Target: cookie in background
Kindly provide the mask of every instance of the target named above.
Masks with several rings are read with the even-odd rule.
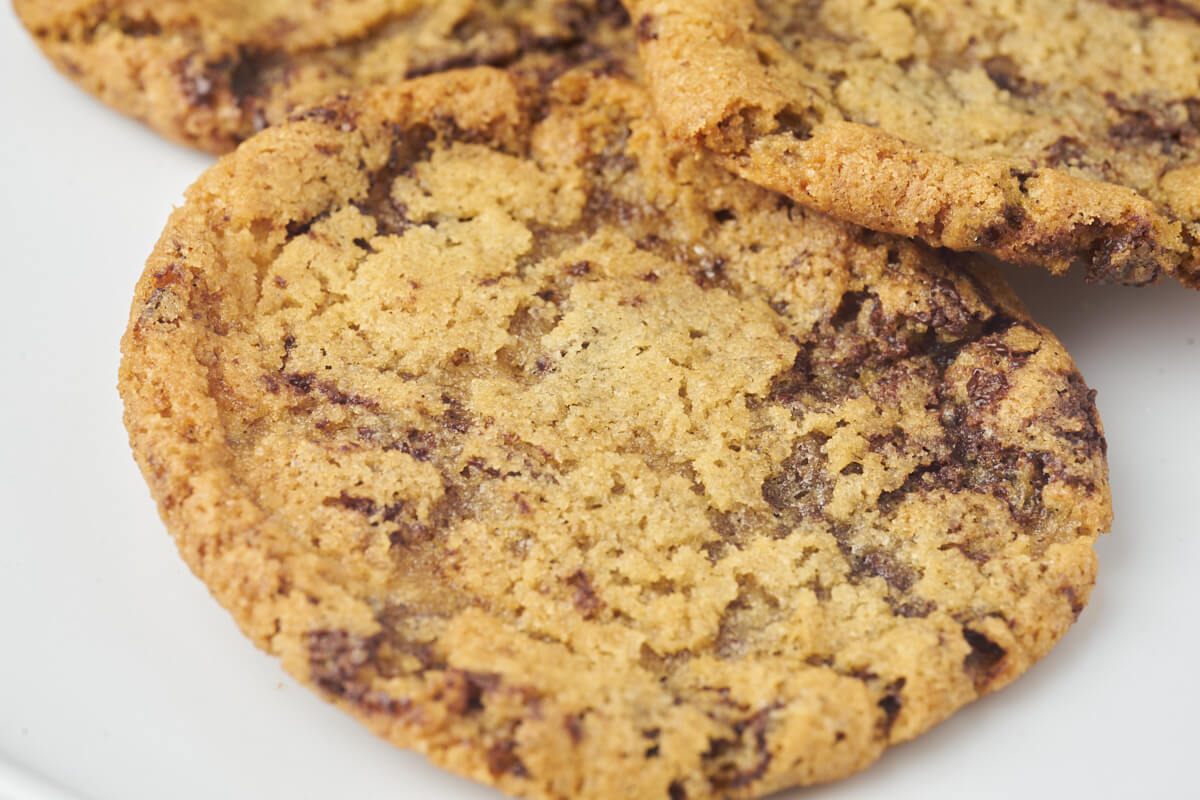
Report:
[[[508,66],[518,64],[530,69],[558,69],[592,59],[632,42],[627,15],[616,0],[294,0],[53,0],[13,0],[18,15],[41,48],[62,73],[118,111],[135,118],[177,142],[216,153],[227,152],[250,135],[328,97],[344,91],[451,69],[479,65]]]
[[[1007,261],[1063,272],[1081,262],[1090,281],[1146,284],[1166,277],[1200,288],[1200,8],[1193,2],[1135,3],[1124,0],[1038,0],[1016,4],[1002,0],[922,0],[795,3],[784,0],[627,0],[659,115],[672,136],[713,153],[738,174],[844,220],[958,250],[989,253]]]

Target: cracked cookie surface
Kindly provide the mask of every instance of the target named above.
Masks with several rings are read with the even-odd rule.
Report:
[[[1029,319],[1002,280],[970,259],[835,221],[739,178],[664,137],[641,90],[623,75],[576,71],[539,86],[487,69],[430,77],[337,102],[252,138],[201,178],[169,223],[135,292],[120,378],[133,450],[184,558],[255,643],[280,657],[287,670],[382,735],[451,769],[519,796],[543,798],[741,798],[847,775],[1025,670],[1064,634],[1087,600],[1095,575],[1094,539],[1111,521],[1102,429],[1089,391],[1058,341]]]
[[[842,219],[959,250],[987,252],[1015,263],[1042,265],[1057,273],[1081,261],[1090,280],[1142,284],[1170,275],[1193,288],[1200,287],[1200,6],[1192,2],[945,0],[627,0],[660,116],[671,134],[717,154],[737,173]]]
[[[532,67],[549,60],[580,62],[625,42],[628,18],[617,0],[240,0],[13,0],[19,17],[57,69],[112,107],[176,141],[216,153],[226,152],[255,132],[340,92],[450,69],[481,65],[504,66],[528,61]]]

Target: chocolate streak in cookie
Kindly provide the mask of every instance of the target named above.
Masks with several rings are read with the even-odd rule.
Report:
[[[639,89],[625,77],[574,71],[540,88],[485,70],[442,75],[332,103],[252,139],[205,174],[170,221],[136,291],[120,380],[134,452],[185,559],[258,645],[280,656],[286,669],[384,736],[455,771],[521,796],[541,798],[742,798],[846,775],[1024,671],[1063,635],[1087,600],[1096,569],[1092,543],[1111,520],[1102,431],[1089,391],[1056,339],[1030,320],[1000,279],[967,259],[833,221],[742,180],[663,138]]]

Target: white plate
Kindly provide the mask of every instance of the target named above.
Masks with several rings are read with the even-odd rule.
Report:
[[[42,59],[4,4],[0,14],[0,227],[5,247],[0,329],[4,357],[0,365],[0,506],[4,511],[0,557],[0,800],[73,796],[107,800],[274,797],[499,798],[497,793],[443,773],[415,755],[394,750],[284,676],[275,661],[253,650],[178,558],[129,455],[115,385],[119,342],[135,281],[172,205],[211,159],[164,142],[73,88]],[[1100,543],[1101,577],[1091,604],[1061,646],[1015,685],[972,706],[914,743],[895,748],[870,770],[842,783],[784,797],[850,798],[1194,796],[1200,698],[1193,676],[1198,659],[1196,572],[1200,564],[1200,420],[1200,295],[1171,286],[1147,289],[1099,288],[1016,268],[1010,274],[1029,305],[1065,341],[1094,389],[1107,428],[1117,519],[1113,534]]]

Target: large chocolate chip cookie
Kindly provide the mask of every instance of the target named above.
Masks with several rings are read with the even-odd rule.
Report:
[[[849,774],[1030,667],[1064,634],[1087,600],[1095,573],[1094,539],[1111,521],[1102,431],[1089,391],[1060,344],[1026,315],[999,277],[968,259],[834,221],[730,174],[663,136],[640,89],[620,75],[572,72],[545,86],[524,85],[505,73],[481,70],[435,76],[328,104],[253,138],[202,177],[168,225],[136,290],[119,380],[134,452],[183,556],[250,637],[300,679],[390,740],[512,794],[536,798],[747,797]]]

